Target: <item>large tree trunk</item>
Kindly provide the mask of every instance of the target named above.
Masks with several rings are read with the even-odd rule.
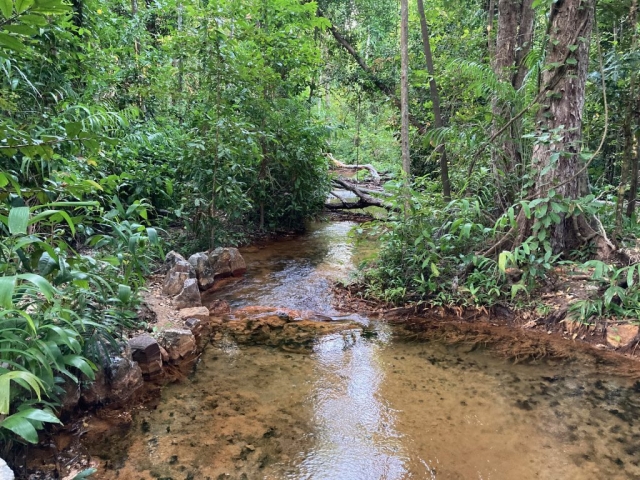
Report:
[[[440,99],[435,78],[435,73],[430,43],[429,32],[425,14],[423,0],[417,0],[418,10],[420,18],[423,47],[427,68],[430,78],[430,94],[433,106],[436,128],[442,128],[444,125],[440,107]],[[440,155],[440,169],[443,192],[443,196],[447,199],[451,199],[451,192],[445,143],[442,146],[438,147]]]
[[[401,85],[401,139],[402,167],[408,181],[411,173],[411,166],[409,148],[409,96],[408,73],[409,62],[408,53],[408,0],[400,0],[401,6],[401,38],[400,42],[401,58],[401,77],[400,81]]]
[[[589,58],[589,47],[594,15],[594,0],[566,0],[556,3],[550,15],[550,34],[541,87],[547,93],[545,102],[537,113],[538,134],[555,131],[560,139],[549,142],[539,142],[533,147],[532,164],[539,174],[531,193],[537,198],[546,198],[552,189],[564,198],[575,199],[588,194],[588,180],[585,165],[580,156],[582,141],[582,119],[585,96],[585,88]],[[559,223],[550,227],[550,242],[554,253],[565,253],[580,246],[593,232],[584,216],[574,217],[563,214]],[[520,221],[520,239],[531,233],[531,222],[524,221],[521,214]]]
[[[532,6],[532,0],[498,0],[498,28],[496,46],[492,64],[494,72],[499,80],[509,83],[517,90],[521,88],[527,72],[524,60],[531,48],[533,36],[534,12]],[[493,151],[492,162],[495,176],[498,182],[502,174],[513,174],[522,161],[518,140],[521,135],[521,121],[516,121],[511,124]],[[495,98],[492,103],[493,122],[492,127],[492,134],[498,132],[512,117],[512,104],[499,98]],[[513,194],[502,190],[503,194],[507,203],[513,202]]]

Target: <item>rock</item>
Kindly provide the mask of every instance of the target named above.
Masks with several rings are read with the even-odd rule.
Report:
[[[208,305],[209,311],[210,311],[210,315],[215,316],[220,316],[229,314],[231,311],[230,305],[226,301],[218,299]]]
[[[203,322],[208,322],[210,313],[206,307],[201,306],[201,307],[186,308],[179,310],[178,314],[181,320],[185,321],[190,318],[195,318],[200,320]]]
[[[198,287],[198,283],[196,279],[190,278],[185,280],[181,292],[174,298],[175,306],[179,309],[197,307],[202,306],[200,292]]]
[[[196,272],[189,262],[183,259],[176,259],[173,265],[166,275],[163,286],[163,294],[172,296],[179,294],[182,290],[186,281],[192,278],[196,278]]]
[[[0,480],[14,480],[15,478],[14,472],[12,470],[7,464],[6,461],[1,458],[0,459]]]
[[[163,267],[163,271],[165,274],[174,267],[175,264],[179,261],[186,261],[186,259],[179,253],[172,250],[165,256],[165,261]]]
[[[621,348],[629,346],[636,340],[640,331],[640,327],[636,325],[626,324],[622,324],[618,325],[609,325],[606,333],[608,345],[615,348]]]
[[[174,329],[168,329],[163,331],[160,341],[161,345],[165,348],[168,354],[170,363],[177,363],[181,360],[189,359],[194,357],[196,352],[196,341],[194,336],[190,330],[173,328]]]
[[[198,319],[194,318],[190,318],[185,321],[185,325],[193,334],[197,336],[200,332],[202,329],[202,322]]]
[[[210,262],[209,257],[206,253],[202,252],[201,253],[197,253],[191,256],[188,261],[193,268],[195,272],[199,287],[203,290],[207,290],[214,285],[214,279],[215,275]]]
[[[231,315],[225,318],[221,328],[237,342],[243,344],[278,346],[288,351],[310,351],[318,338],[324,335],[340,333],[347,335],[362,331],[362,325],[351,321],[324,321],[325,317],[319,315],[312,312],[304,312],[293,310],[268,307],[245,307],[236,311]]]
[[[169,361],[169,357],[168,353],[165,348],[164,348],[161,346],[159,346],[159,348],[162,359],[163,362],[167,362]]]
[[[215,277],[240,276],[246,272],[246,263],[237,248],[226,248],[218,247],[209,254],[209,261]]]
[[[162,365],[163,359],[161,353],[160,346],[156,339],[147,334],[143,334],[135,337],[129,340],[129,344],[132,352],[132,359],[138,363],[144,377],[151,378],[162,374]]]
[[[112,352],[104,355],[102,364],[98,365],[98,370],[95,374],[95,381],[83,386],[81,393],[81,400],[86,404],[90,405],[111,403],[120,404],[130,399],[133,395],[143,384],[142,370],[137,363],[133,361],[129,345],[125,344],[123,352],[119,354]]]

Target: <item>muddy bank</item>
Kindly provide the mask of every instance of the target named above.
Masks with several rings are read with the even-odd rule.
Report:
[[[637,326],[630,325],[631,335],[624,336],[620,325],[615,322],[602,321],[595,325],[585,325],[566,319],[566,310],[543,315],[531,310],[513,311],[505,307],[497,306],[492,308],[438,307],[418,306],[398,307],[362,298],[360,285],[335,285],[333,289],[336,309],[347,311],[359,311],[373,318],[383,318],[391,324],[400,328],[399,332],[423,340],[433,340],[450,344],[465,345],[469,348],[489,348],[496,354],[515,361],[535,360],[542,358],[552,358],[568,360],[579,360],[589,363],[599,363],[619,366],[622,375],[640,377],[640,334]]]

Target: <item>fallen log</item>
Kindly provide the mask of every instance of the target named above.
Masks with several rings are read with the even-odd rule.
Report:
[[[381,194],[386,194],[386,192],[379,192],[368,189],[359,188],[352,184],[342,179],[334,179],[333,182],[342,188],[355,194],[358,198],[358,200],[353,202],[346,201],[335,192],[331,192],[331,195],[339,199],[341,204],[325,202],[325,207],[330,210],[349,209],[361,209],[372,206],[380,207],[389,210],[397,210],[395,207],[381,199],[375,197],[364,191],[365,190],[372,193]]]
[[[343,169],[356,170],[368,170],[372,178],[373,183],[379,184],[381,179],[379,174],[375,168],[371,164],[355,165],[349,165],[342,162],[336,159],[331,153],[326,153],[327,157],[331,160],[333,164],[339,168]]]

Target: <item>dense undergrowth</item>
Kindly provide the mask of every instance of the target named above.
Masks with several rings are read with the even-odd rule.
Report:
[[[0,0],[0,333],[0,456],[18,443],[38,441],[38,430],[58,421],[57,416],[66,385],[92,381],[97,364],[117,346],[128,330],[143,327],[136,313],[145,279],[168,247],[191,251],[246,242],[258,234],[302,229],[304,220],[321,210],[328,188],[328,164],[322,154],[329,130],[310,107],[308,84],[321,66],[320,52],[313,43],[313,35],[327,24],[315,15],[315,5],[291,0],[235,2],[156,2],[32,0]]]

